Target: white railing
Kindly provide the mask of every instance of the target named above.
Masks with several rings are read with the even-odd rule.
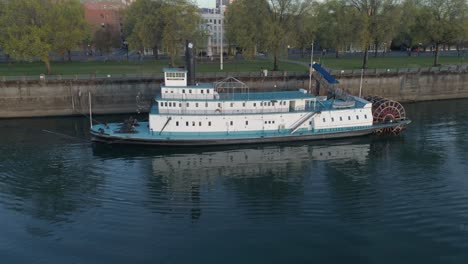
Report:
[[[237,110],[235,109],[215,109],[217,110],[209,109],[200,110],[182,109],[163,109],[159,108],[159,114],[170,114],[193,115],[213,115],[236,114],[252,114],[275,113],[282,113],[289,112],[289,108],[271,109],[241,109]]]

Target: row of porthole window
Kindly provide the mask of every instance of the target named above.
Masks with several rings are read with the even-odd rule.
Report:
[[[204,94],[205,92],[204,88],[203,90],[202,88],[200,91],[201,94]],[[208,88],[206,91],[206,94],[210,94],[210,90]],[[186,90],[184,89],[182,89],[182,93],[185,94],[186,92]],[[192,94],[192,89],[189,89],[188,92],[190,94]],[[174,90],[170,90],[170,93],[174,93]],[[165,93],[169,93],[169,92],[166,88]]]
[[[196,122],[194,121],[188,122],[190,121],[186,121],[186,126],[190,126],[190,122],[192,126],[196,126]],[[234,122],[232,121],[229,122],[230,126],[233,126],[234,124]],[[179,126],[180,125],[179,121],[176,121],[176,126]],[[198,124],[200,126],[202,126],[202,121],[199,121]],[[208,121],[208,126],[211,126],[211,121]],[[250,124],[249,123],[246,119],[245,124],[246,125]],[[268,121],[265,121],[265,125],[267,122]],[[271,123],[271,121],[268,122]],[[274,120],[273,123],[274,125]]]
[[[332,117],[331,120],[331,122],[334,122],[335,121],[334,117]],[[343,121],[343,117],[339,117],[339,121]],[[356,120],[359,120],[359,115],[356,115]],[[325,123],[327,119],[325,118],[323,118],[323,122]],[[348,120],[351,121],[351,116],[348,116]],[[364,118],[365,119],[367,119],[367,115],[365,113]]]
[[[275,123],[274,119],[273,121],[264,121],[266,125],[267,124],[275,124]]]
[[[196,122],[194,121],[191,122],[187,121],[186,122],[186,126],[190,126],[190,122],[192,125],[192,126],[196,126]],[[202,122],[200,120],[198,123],[199,126],[202,126]],[[179,121],[176,121],[176,126],[179,126],[180,122],[179,124]],[[208,121],[208,126],[211,126],[211,121]]]
[[[161,102],[160,105],[162,107],[176,107],[178,103],[174,102]],[[268,104],[265,102],[266,103],[261,102],[260,105],[260,106],[270,106],[270,101]],[[230,107],[234,107],[235,105],[234,103],[230,103]],[[199,107],[199,103],[195,103],[195,107]],[[218,107],[222,107],[222,103],[218,103]],[[191,106],[190,105],[187,101],[186,106],[187,107]],[[242,105],[244,108],[246,105],[245,101]],[[182,103],[179,103],[178,106],[181,107],[182,107]],[[205,103],[205,107],[208,107],[208,103]],[[253,106],[256,107],[256,103],[253,103]],[[156,105],[158,105],[158,102],[156,102]],[[285,105],[286,102],[282,102],[285,103],[282,105]]]

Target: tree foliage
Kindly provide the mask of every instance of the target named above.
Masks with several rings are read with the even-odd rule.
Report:
[[[424,0],[420,15],[418,18],[418,22],[423,38],[425,38],[425,42],[431,44],[435,48],[434,57],[434,66],[439,65],[438,61],[440,46],[443,44],[454,44],[464,38],[464,27],[467,19],[466,14],[467,4],[465,0]]]
[[[191,2],[187,0],[138,0],[128,10],[125,17],[124,28],[124,32],[130,45],[134,49],[141,49],[144,47],[150,47],[157,53],[158,47],[162,47],[167,51],[171,58],[171,62],[174,64],[186,39],[196,40],[201,32],[199,25],[201,19],[198,8]]]
[[[3,6],[3,10],[0,14],[0,24],[3,28],[0,32],[0,44],[6,53],[13,58],[23,60],[33,60],[38,58],[45,63],[47,73],[51,74],[50,59],[50,52],[55,51],[62,52],[60,51],[69,50],[79,44],[85,37],[87,30],[84,20],[83,10],[77,0],[7,0],[2,2]]]
[[[307,40],[311,41],[313,29],[313,25],[304,26],[297,30],[296,26],[300,25],[301,21],[306,21],[307,15],[311,13],[312,2],[299,0],[260,0],[256,1],[238,0],[229,6],[226,17],[227,19],[227,25],[228,37],[239,45],[246,53],[247,57],[254,57],[256,50],[260,47],[268,51],[273,57],[273,70],[278,70],[278,57],[285,51],[287,46],[300,42],[304,44],[305,40],[298,37],[298,32],[311,35]]]

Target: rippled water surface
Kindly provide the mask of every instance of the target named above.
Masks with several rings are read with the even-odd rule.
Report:
[[[353,139],[264,146],[248,146],[235,148],[159,149],[116,147],[93,147],[87,140],[89,122],[84,118],[59,118],[0,120],[0,263],[468,263],[468,100],[406,104],[407,114],[414,120],[404,135],[397,137],[366,137]],[[124,117],[98,117],[102,120]]]

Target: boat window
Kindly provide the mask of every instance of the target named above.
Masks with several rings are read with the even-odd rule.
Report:
[[[210,94],[210,90],[208,88],[207,90],[207,94]]]
[[[187,101],[186,106],[189,107],[189,103]]]
[[[189,91],[190,95],[192,92],[192,90],[190,88]]]
[[[177,120],[176,122],[176,126],[179,126],[179,122]]]
[[[233,121],[230,121],[230,125],[232,126],[233,125]]]
[[[199,103],[197,103],[196,102],[195,107],[198,107],[199,105]]]
[[[357,115],[356,114],[356,119],[359,120],[359,116]]]
[[[256,107],[256,103],[253,103],[253,106]]]
[[[334,122],[334,118],[332,116],[331,121]]]
[[[211,121],[209,121],[208,124],[208,126],[211,126]]]
[[[245,121],[245,124],[248,125],[248,121]]]
[[[231,103],[231,107],[234,107],[234,103]]]
[[[192,121],[192,126],[195,126],[195,121]]]
[[[323,122],[325,123],[326,122],[326,118],[323,118]]]
[[[182,103],[179,103],[179,107],[182,107]]]
[[[182,89],[182,93],[185,93],[185,89]]]
[[[166,108],[168,105],[168,103],[167,102],[164,103],[165,105]]]
[[[275,124],[275,121],[272,121],[273,124]]]
[[[245,105],[245,101],[243,104],[243,107],[245,107],[246,103]]]
[[[268,124],[271,124],[271,121],[268,121]]]
[[[263,106],[263,102],[262,103],[261,101],[260,106]]]
[[[202,88],[201,90],[201,94],[204,94],[204,90]]]
[[[165,89],[165,93],[168,93],[167,89],[166,91]]]
[[[205,106],[206,107],[208,107],[208,103],[206,101]]]
[[[221,103],[218,103],[218,107],[220,108],[221,107]]]
[[[172,107],[172,102],[169,102],[169,107]]]
[[[265,121],[265,125],[266,124],[269,122]]]
[[[342,117],[340,117],[340,121],[343,121]]]
[[[187,120],[186,125],[187,126],[189,126],[189,122]]]
[[[348,120],[351,120],[351,118],[352,117],[348,116]]]
[[[367,115],[364,115],[364,118],[367,119]]]
[[[200,120],[199,125],[200,126],[202,126],[202,122]]]
[[[313,124],[312,123],[312,121],[309,121],[309,125]]]
[[[268,106],[271,106],[271,102],[268,102]]]

